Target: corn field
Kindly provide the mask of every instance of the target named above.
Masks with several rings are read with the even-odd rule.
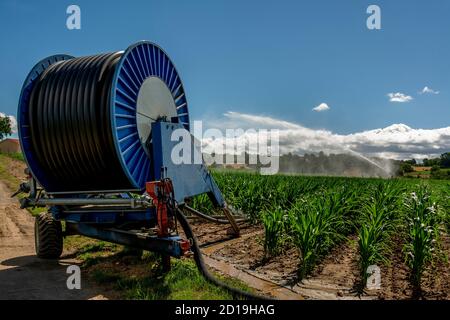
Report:
[[[397,246],[401,246],[404,254],[404,258],[410,269],[411,283],[419,287],[422,274],[439,256],[439,243],[440,235],[449,231],[449,206],[450,184],[446,182],[419,182],[409,179],[391,179],[287,176],[261,176],[256,174],[229,172],[213,172],[214,177],[223,193],[228,204],[236,212],[246,215],[252,223],[262,225],[264,229],[264,239],[263,243],[266,260],[289,248],[295,247],[299,250],[298,278],[305,278],[313,271],[319,261],[337,245],[349,239],[352,235],[357,238],[359,269],[361,284],[365,284],[368,276],[367,271],[369,266],[389,264],[390,253]],[[206,196],[194,198],[193,206],[204,212],[213,212],[212,206]]]

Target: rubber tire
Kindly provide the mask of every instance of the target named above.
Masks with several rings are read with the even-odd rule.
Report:
[[[36,254],[39,258],[48,259],[57,259],[61,256],[63,249],[63,238],[62,231],[61,222],[54,219],[51,214],[46,212],[44,213],[40,213],[35,219],[35,246]]]

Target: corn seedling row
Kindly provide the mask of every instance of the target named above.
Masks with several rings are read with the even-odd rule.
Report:
[[[439,237],[441,223],[443,218],[440,214],[440,209],[432,200],[431,194],[427,188],[421,186],[417,191],[412,193],[405,201],[405,212],[408,223],[408,227],[407,232],[409,240],[405,245],[406,260],[411,270],[411,280],[414,286],[420,289],[420,285],[423,272],[428,265],[433,262],[437,247],[437,240]]]
[[[367,201],[362,208],[361,220],[358,235],[358,244],[360,257],[359,261],[362,284],[365,285],[369,274],[367,272],[369,266],[387,262],[387,254],[390,250],[391,237],[397,226],[399,211],[399,200],[402,189],[391,181],[373,186],[369,193]]]
[[[415,283],[420,282],[422,272],[431,262],[431,252],[437,248],[438,229],[449,222],[448,203],[450,184],[439,184],[440,195],[439,199],[442,208],[439,220],[431,219],[436,208],[425,192],[417,191],[416,198],[404,196],[422,188],[410,180],[359,178],[285,176],[281,175],[265,176],[250,173],[217,172],[213,174],[229,205],[235,210],[248,216],[253,223],[260,224],[264,227],[264,251],[266,259],[282,252],[283,248],[295,246],[300,251],[300,258],[298,272],[300,278],[307,276],[314,268],[318,261],[337,244],[352,234],[356,234],[358,238],[359,265],[362,284],[366,282],[368,276],[367,271],[368,266],[387,263],[394,244],[393,234],[405,235],[405,251],[408,255],[406,260],[411,268],[412,279]],[[212,207],[206,195],[194,199],[192,205],[202,211],[212,213]],[[417,218],[421,221],[419,225]]]

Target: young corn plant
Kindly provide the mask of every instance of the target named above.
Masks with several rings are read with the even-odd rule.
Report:
[[[441,220],[437,205],[432,200],[430,192],[422,185],[417,192],[410,195],[405,202],[405,208],[406,214],[409,224],[408,236],[409,240],[405,245],[406,261],[411,270],[411,282],[416,289],[420,289],[422,276],[425,269],[433,260],[437,246],[437,242],[439,234],[439,227]]]
[[[334,210],[325,210],[327,207],[323,198],[312,198],[307,204],[305,201],[298,201],[290,211],[290,221],[291,235],[293,242],[301,252],[301,261],[299,266],[298,275],[301,280],[312,271],[318,259],[330,249],[341,237],[339,231],[342,224],[342,217],[335,213]]]
[[[207,194],[202,194],[192,198],[191,202],[191,206],[195,209],[200,211],[206,214],[212,214],[214,209],[212,203]]]
[[[284,240],[285,211],[278,207],[274,209],[266,211],[261,215],[261,219],[263,223],[265,232],[264,245],[264,252],[266,258],[271,257],[277,255],[282,247]]]
[[[449,182],[446,186],[446,190],[444,191],[442,195],[442,200],[443,218],[446,230],[449,235],[450,233],[450,184]]]
[[[393,183],[379,183],[372,191],[368,201],[362,207],[362,214],[358,233],[359,261],[361,281],[364,287],[369,275],[367,272],[369,266],[387,262],[387,253],[390,248],[389,243],[389,239],[396,229],[399,219],[399,208],[401,188]]]
[[[383,216],[375,213],[372,218],[369,218],[367,222],[360,226],[358,238],[358,243],[360,258],[360,271],[362,283],[365,284],[369,275],[367,272],[369,266],[382,262],[382,263],[386,262],[385,253],[389,250],[386,241],[387,236],[385,223],[382,220]]]

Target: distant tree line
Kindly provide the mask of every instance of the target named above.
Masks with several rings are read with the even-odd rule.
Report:
[[[441,168],[450,168],[450,152],[442,153],[440,157],[428,159],[428,158],[423,159],[422,163],[418,163],[415,159],[407,160],[403,161],[403,163],[407,163],[412,165],[415,166],[419,166],[430,167],[437,166]]]
[[[413,167],[431,167],[430,173],[432,178],[443,179],[449,179],[450,177],[450,160],[450,151],[445,153],[441,154],[441,156],[436,158],[427,159],[427,158],[423,159],[422,163],[418,163],[415,159],[400,161],[399,166],[399,173],[402,175],[406,173],[410,173],[415,171]]]

